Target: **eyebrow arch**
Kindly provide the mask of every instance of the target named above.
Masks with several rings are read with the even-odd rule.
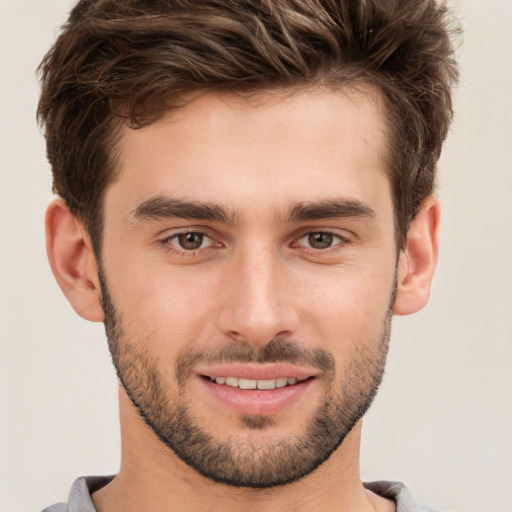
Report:
[[[155,196],[141,203],[132,213],[133,217],[137,220],[142,221],[149,221],[170,218],[175,218],[190,219],[208,221],[215,221],[231,225],[235,223],[235,215],[228,213],[225,209],[220,206],[208,203],[192,202],[164,196]]]
[[[349,199],[327,200],[317,202],[301,202],[292,206],[288,212],[287,217],[290,222],[300,222],[324,219],[327,218],[340,218],[349,217],[374,219],[376,215],[373,209],[365,203],[358,200]]]

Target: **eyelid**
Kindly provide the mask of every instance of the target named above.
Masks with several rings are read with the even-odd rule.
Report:
[[[356,237],[356,235],[345,229],[341,229],[337,228],[308,226],[308,227],[297,230],[293,236],[292,234],[293,239],[297,240],[305,237],[309,235],[318,233],[331,235],[346,241],[350,241]]]
[[[194,233],[201,234],[210,238],[214,240],[218,240],[222,237],[217,231],[208,226],[200,225],[180,225],[175,227],[171,226],[161,230],[155,235],[158,243],[164,240],[167,240],[175,236],[188,233]]]
[[[160,232],[156,241],[157,245],[162,247],[168,251],[180,256],[199,256],[195,253],[204,252],[218,248],[225,247],[225,241],[222,241],[222,236],[214,230],[206,226],[199,226],[182,226],[174,228],[168,228]],[[308,226],[295,231],[292,235],[289,245],[290,248],[299,248],[317,254],[326,254],[340,250],[352,244],[357,236],[356,234],[335,228]],[[190,249],[180,248],[178,244],[170,242],[171,240],[181,235],[190,233],[199,234],[210,240],[206,246],[195,249]],[[335,238],[333,245],[323,249],[313,247],[299,242],[310,235],[318,233],[327,234]]]
[[[179,227],[166,229],[160,232],[157,236],[156,244],[174,255],[182,257],[194,257],[200,252],[203,254],[216,247],[220,247],[222,243],[218,241],[219,237],[208,228],[203,226],[181,226]],[[183,235],[192,233],[201,235],[211,241],[204,247],[189,250],[182,248],[176,243],[171,242],[171,240]]]
[[[187,231],[183,232],[177,233],[170,236],[165,239],[168,243],[174,245],[174,240],[178,241],[176,244],[177,250],[181,250],[185,252],[193,252],[197,250],[205,249],[209,245],[207,242],[208,240],[212,241],[213,239],[211,237],[204,233],[196,231]],[[184,235],[197,235],[201,237],[201,242],[200,246],[196,249],[187,249],[180,246],[179,238]],[[204,243],[207,245],[203,247]]]
[[[334,229],[324,228],[308,228],[305,230],[301,230],[299,234],[295,236],[290,246],[293,248],[298,248],[305,252],[310,253],[315,256],[320,255],[326,255],[343,250],[350,246],[353,241],[351,237],[341,233]],[[306,243],[304,245],[298,242],[313,234],[322,234],[331,235],[336,239],[331,246],[322,249],[320,248],[315,248]]]

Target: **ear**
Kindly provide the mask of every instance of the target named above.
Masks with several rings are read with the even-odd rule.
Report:
[[[438,198],[434,196],[429,196],[424,200],[418,213],[411,223],[408,232],[405,247],[400,254],[398,263],[397,286],[397,293],[393,312],[398,315],[405,315],[414,313],[422,309],[427,303],[429,299],[431,284],[438,256],[438,239],[440,219],[440,204]]]
[[[87,320],[101,322],[104,318],[100,300],[100,290],[96,260],[93,253],[91,241],[82,224],[70,211],[63,200],[59,198],[52,201],[47,209],[45,221],[47,254],[52,271],[60,287],[73,308],[78,314]]]

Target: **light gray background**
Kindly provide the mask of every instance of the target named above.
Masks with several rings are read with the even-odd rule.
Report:
[[[456,94],[457,116],[442,161],[439,193],[444,206],[441,255],[430,306],[417,316],[396,319],[387,375],[379,396],[365,422],[361,470],[365,479],[399,479],[405,481],[419,500],[449,511],[512,512],[512,214],[512,0],[453,0],[449,3],[457,10],[465,30],[465,41],[459,53],[462,66],[462,83]],[[101,325],[87,323],[75,315],[55,284],[46,261],[43,233],[43,214],[50,195],[50,171],[45,159],[43,140],[34,122],[37,94],[34,70],[71,5],[69,0],[0,0],[0,219],[1,225],[0,306],[1,324],[0,361],[0,512],[36,511],[53,501],[64,500],[75,476],[115,472],[118,466],[119,446],[115,377],[111,368]]]

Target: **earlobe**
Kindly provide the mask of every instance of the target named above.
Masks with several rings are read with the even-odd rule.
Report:
[[[60,287],[73,308],[79,315],[88,320],[100,322],[104,320],[100,299],[100,290],[96,262],[89,237],[80,221],[70,212],[63,200],[59,198],[52,201],[47,209],[45,222],[47,254],[52,271]]]
[[[440,206],[438,198],[434,196],[430,196],[423,201],[419,212],[411,223],[407,236],[406,244],[399,257],[397,276],[397,293],[393,312],[398,315],[405,315],[414,313],[422,309],[427,303],[429,299],[431,284],[438,256],[438,240],[440,216]]]

